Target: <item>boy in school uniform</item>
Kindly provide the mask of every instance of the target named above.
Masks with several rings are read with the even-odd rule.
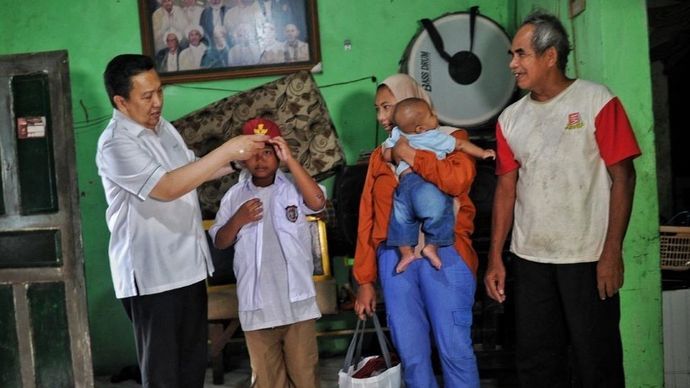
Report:
[[[216,248],[223,249],[233,245],[235,249],[233,268],[237,279],[240,324],[245,334],[252,370],[252,387],[264,388],[301,387],[319,387],[318,356],[315,322],[321,315],[316,302],[316,293],[312,277],[313,263],[309,227],[306,216],[322,211],[326,204],[325,189],[314,180],[293,156],[277,125],[270,120],[255,118],[244,124],[243,132],[265,134],[271,136],[265,148],[244,162],[239,180],[223,197],[213,225],[209,231]],[[278,168],[281,161],[291,173],[292,179]]]

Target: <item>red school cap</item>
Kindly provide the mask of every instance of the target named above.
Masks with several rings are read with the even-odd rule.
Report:
[[[243,125],[242,132],[243,134],[250,135],[258,134],[263,135],[267,135],[271,138],[281,136],[280,127],[274,122],[264,118],[258,117],[249,120]]]

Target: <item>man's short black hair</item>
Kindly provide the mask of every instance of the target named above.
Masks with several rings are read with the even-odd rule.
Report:
[[[116,108],[114,97],[117,95],[128,98],[132,88],[131,78],[143,72],[154,69],[154,62],[150,57],[138,54],[122,54],[115,57],[109,62],[103,75],[106,90],[112,106]]]

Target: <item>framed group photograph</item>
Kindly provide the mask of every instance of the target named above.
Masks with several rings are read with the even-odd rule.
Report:
[[[320,52],[316,0],[138,0],[143,53],[153,58],[163,84],[292,73],[301,70],[311,70],[320,63]]]

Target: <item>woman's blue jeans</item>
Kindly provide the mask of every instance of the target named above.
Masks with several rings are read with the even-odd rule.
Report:
[[[471,339],[472,309],[476,285],[476,278],[458,254],[454,246],[442,247],[438,252],[442,260],[441,270],[434,269],[428,260],[414,260],[403,273],[396,273],[395,268],[399,260],[398,248],[383,244],[378,248],[378,263],[379,275],[384,294],[388,322],[393,341],[402,363],[404,381],[408,388],[425,388],[438,387],[433,371],[431,362],[432,338],[440,356],[445,387],[479,387],[479,377]]]

